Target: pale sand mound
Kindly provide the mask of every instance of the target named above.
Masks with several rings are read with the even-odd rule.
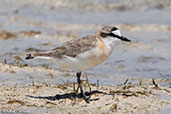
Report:
[[[91,101],[88,105],[82,98],[78,98],[79,95],[73,93],[74,87],[76,88],[78,86],[72,86],[75,84],[53,85],[43,84],[39,85],[34,83],[29,86],[19,86],[11,87],[4,85],[0,85],[0,108],[1,112],[13,112],[18,113],[16,112],[27,113],[66,113],[64,114],[71,113],[83,113],[81,114],[88,113],[112,113],[114,112],[119,114],[124,113],[136,113],[134,112],[143,113],[158,113],[162,109],[171,108],[171,99],[169,99],[171,89],[164,89],[160,87],[153,85],[138,85],[136,86],[129,84],[126,86],[101,86],[99,87],[95,85],[91,85],[91,92],[86,93],[91,95]],[[88,92],[90,88],[85,86],[87,90]]]

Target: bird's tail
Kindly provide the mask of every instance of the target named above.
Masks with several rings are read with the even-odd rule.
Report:
[[[34,59],[34,56],[31,54],[26,54],[26,59],[25,57],[26,60],[33,59]]]

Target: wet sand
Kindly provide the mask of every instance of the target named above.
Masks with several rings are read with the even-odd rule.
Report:
[[[84,90],[86,90],[86,95],[90,97],[90,103],[86,103],[80,96],[79,91],[77,91],[78,87],[76,83],[65,82],[62,84],[53,84],[45,82],[41,83],[36,81],[33,81],[29,83],[23,84],[17,84],[16,81],[11,81],[7,80],[2,82],[0,85],[0,109],[1,113],[32,113],[36,114],[41,113],[74,113],[116,113],[120,114],[129,113],[129,114],[134,113],[158,113],[162,110],[166,109],[171,108],[171,89],[169,88],[163,87],[157,84],[162,81],[168,81],[166,80],[157,80],[152,82],[152,79],[145,80],[141,79],[143,80],[138,81],[138,84],[130,84],[134,80],[129,80],[117,86],[107,85],[101,86],[98,82],[91,85],[87,79],[82,82]],[[32,71],[39,71],[39,72],[43,71],[48,74],[52,74],[56,72],[60,73],[60,71],[51,70],[40,67],[32,67],[24,66],[26,67],[21,67],[10,65],[0,64],[0,71],[1,75],[12,74],[14,79],[16,76],[19,80],[23,76],[15,75],[19,72],[23,72],[27,70]]]

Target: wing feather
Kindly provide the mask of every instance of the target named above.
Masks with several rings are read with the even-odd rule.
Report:
[[[74,39],[70,41],[66,42],[62,45],[58,47],[51,50],[52,51],[43,52],[39,52],[34,54],[34,58],[36,56],[43,56],[47,57],[62,58],[64,56],[75,57],[80,54],[85,52],[86,51],[87,51],[96,46],[96,41],[97,43],[96,37],[91,35],[88,35],[88,36],[78,39]]]

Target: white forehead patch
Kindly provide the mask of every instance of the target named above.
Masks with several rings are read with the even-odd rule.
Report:
[[[115,30],[111,32],[116,35],[121,36],[121,34],[119,30]]]

